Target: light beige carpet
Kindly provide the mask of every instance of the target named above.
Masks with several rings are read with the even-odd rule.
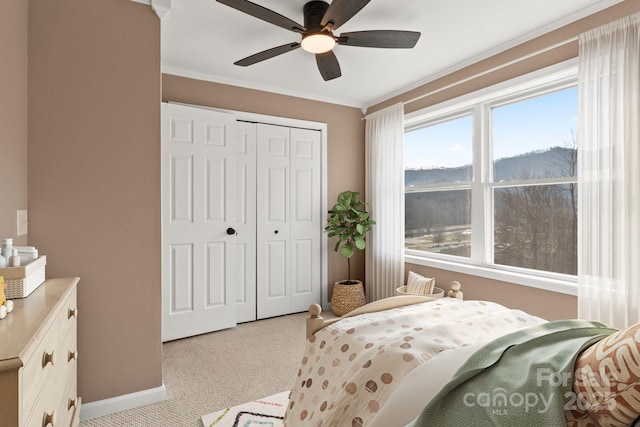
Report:
[[[167,401],[81,422],[80,427],[131,427],[144,426],[171,427],[194,426],[202,427],[201,417],[206,414],[291,389],[301,360],[305,342],[305,320],[307,312],[242,324],[231,329],[165,343],[163,347],[163,381],[167,391]]]

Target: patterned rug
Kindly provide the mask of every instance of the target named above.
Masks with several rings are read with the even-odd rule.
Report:
[[[202,416],[203,427],[283,427],[283,419],[289,399],[290,391],[286,391],[280,393],[209,414]]]

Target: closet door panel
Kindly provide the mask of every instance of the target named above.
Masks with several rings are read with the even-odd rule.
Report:
[[[256,320],[256,149],[257,127],[256,123],[237,122],[236,157],[236,211],[236,259],[238,275],[236,293],[236,304],[238,316],[238,322],[244,322]]]
[[[227,176],[228,164],[227,159],[213,158],[205,158],[205,200],[204,202],[206,211],[205,214],[205,223],[219,221],[223,222],[227,220],[226,215],[227,210],[226,206],[225,193],[228,185],[227,180]]]
[[[193,223],[193,207],[194,163],[193,156],[188,154],[173,154],[170,158],[170,172],[171,191],[169,195],[170,215],[170,220],[173,225],[178,223],[189,224]]]
[[[226,288],[225,284],[228,279],[225,274],[227,261],[226,257],[227,251],[227,242],[214,242],[205,244],[205,307],[210,308],[225,305],[227,299],[226,294]]]
[[[258,319],[284,314],[290,312],[290,234],[289,230],[291,202],[290,191],[290,133],[287,127],[262,124],[257,124],[257,131],[257,235],[257,315]]]
[[[288,281],[287,274],[287,265],[286,260],[287,242],[281,240],[279,241],[271,240],[266,245],[266,264],[267,270],[265,286],[267,303],[272,300],[287,297],[287,292],[286,285]]]
[[[313,292],[313,246],[313,241],[310,239],[296,239],[294,244],[293,259],[293,290],[292,295],[306,295]]]
[[[322,245],[321,190],[321,131],[293,128],[290,133],[291,137],[291,184],[292,212],[290,224],[291,239],[293,251],[292,288],[290,303],[290,312],[295,312],[307,310],[309,305],[320,302]]]
[[[193,274],[193,244],[175,244],[170,246],[170,255],[171,275],[169,282],[171,296],[170,313],[173,314],[193,311],[194,306],[193,295],[194,291]]]
[[[273,167],[268,167],[266,171],[266,189],[267,193],[266,202],[267,203],[266,210],[267,217],[266,222],[274,226],[279,225],[284,227],[287,223],[287,208],[288,194],[285,193],[288,187],[287,176],[288,167],[283,167],[275,166]]]

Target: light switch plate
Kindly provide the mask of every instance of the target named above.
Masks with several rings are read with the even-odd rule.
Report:
[[[28,234],[28,219],[27,210],[18,210],[17,213],[17,236],[20,236]]]

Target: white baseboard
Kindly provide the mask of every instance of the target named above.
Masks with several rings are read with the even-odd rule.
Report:
[[[166,389],[163,383],[162,386],[154,388],[93,402],[82,404],[80,414],[80,421],[111,414],[122,411],[163,401],[166,399]]]

